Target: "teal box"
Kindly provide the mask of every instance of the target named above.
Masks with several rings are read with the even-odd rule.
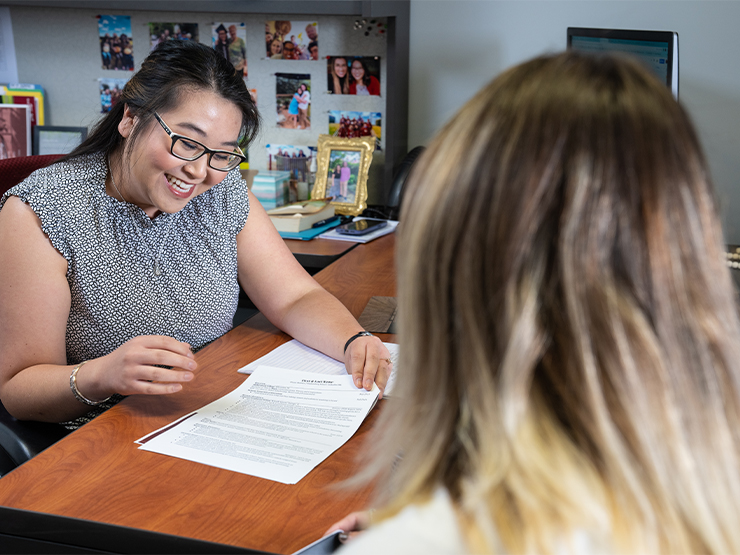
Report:
[[[252,194],[257,197],[266,210],[269,210],[283,205],[289,203],[289,182],[291,173],[287,171],[260,171],[254,178],[251,190]]]

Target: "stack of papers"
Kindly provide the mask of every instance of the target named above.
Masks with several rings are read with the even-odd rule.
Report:
[[[355,387],[343,364],[293,340],[238,371],[253,375],[232,392],[204,407],[138,440],[139,449],[171,456],[287,484],[295,484],[352,437],[376,402],[380,392],[376,385],[370,392]],[[398,345],[386,343],[395,361],[398,355]]]

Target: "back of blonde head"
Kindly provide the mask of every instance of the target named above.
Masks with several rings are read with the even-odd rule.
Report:
[[[451,492],[471,551],[566,552],[584,548],[579,539],[588,538],[588,548],[618,552],[740,552],[740,493],[738,441],[740,335],[731,280],[723,261],[722,238],[714,198],[696,135],[684,111],[649,73],[631,61],[566,54],[535,59],[505,72],[470,101],[437,136],[417,165],[404,201],[398,253],[401,360],[399,382],[375,432],[370,467],[386,486],[378,495],[386,517],[412,502],[423,502],[441,485]]]

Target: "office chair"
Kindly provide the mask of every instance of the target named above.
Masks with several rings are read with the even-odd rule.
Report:
[[[22,181],[35,170],[49,165],[59,159],[62,155],[56,154],[51,155],[40,155],[12,158],[0,160],[0,196],[4,193],[11,187]]]
[[[19,421],[9,414],[0,402],[0,476],[4,475],[19,465],[25,462],[66,435],[68,431],[61,425],[48,423]],[[7,190],[24,179],[38,168],[44,167],[59,159],[62,155],[38,155],[0,160],[0,195],[4,194]]]
[[[396,169],[387,202],[388,218],[392,220],[397,220],[400,213],[400,208],[403,196],[404,189],[412,168],[419,157],[426,148],[423,146],[417,146],[409,152],[407,154]]]

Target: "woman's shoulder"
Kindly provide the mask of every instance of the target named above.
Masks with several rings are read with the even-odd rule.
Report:
[[[346,545],[338,552],[342,555],[358,555],[382,553],[391,554],[423,553],[428,554],[459,554],[467,551],[457,523],[457,519],[452,503],[445,489],[440,488],[426,504],[408,506],[395,516],[374,526]]]

